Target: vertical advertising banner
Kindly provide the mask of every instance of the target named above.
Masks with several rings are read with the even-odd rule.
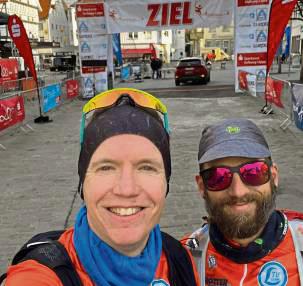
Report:
[[[76,13],[79,35],[79,50],[82,81],[83,91],[82,98],[90,98],[100,91],[107,90],[107,86],[105,89],[101,89],[101,88],[97,81],[100,76],[99,72],[104,72],[107,64],[108,56],[108,41],[104,8],[104,3],[80,3],[76,5]]]
[[[4,87],[3,88],[3,91],[13,90],[17,88],[18,88],[18,63],[16,59],[0,59],[0,86]]]
[[[67,98],[71,99],[72,98],[77,97],[79,94],[79,84],[78,80],[70,80],[66,81],[66,90]]]
[[[235,74],[236,72],[235,81],[235,88],[236,92],[240,92],[238,77],[239,79],[239,70],[245,71],[250,74],[256,76],[256,92],[264,92],[265,90],[266,67],[267,63],[267,50],[268,28],[270,0],[236,0],[235,11]]]
[[[5,129],[18,123],[23,121],[25,117],[24,100],[22,96],[16,96],[5,99],[0,99],[0,131],[4,130]]]
[[[296,85],[296,83],[293,87],[293,94],[292,98],[293,114],[295,123],[297,128],[303,131],[303,86],[301,85]]]
[[[53,84],[55,85],[50,85],[46,87],[42,88],[43,106],[43,112],[45,113],[53,109],[59,105],[60,103],[60,98],[62,93],[60,84]]]

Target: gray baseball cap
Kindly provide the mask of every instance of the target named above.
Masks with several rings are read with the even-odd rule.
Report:
[[[262,158],[271,157],[271,152],[264,136],[260,129],[251,121],[247,119],[238,118],[236,119],[228,119],[214,125],[207,126],[202,132],[202,136],[200,140],[198,156],[199,165],[200,164],[221,158],[228,157]]]

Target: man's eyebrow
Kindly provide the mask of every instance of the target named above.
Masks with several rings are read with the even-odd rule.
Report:
[[[162,165],[161,162],[157,161],[159,160],[151,159],[141,159],[143,160],[139,160],[138,163],[139,164],[144,164],[144,163],[148,164],[157,165],[159,167],[163,166]]]

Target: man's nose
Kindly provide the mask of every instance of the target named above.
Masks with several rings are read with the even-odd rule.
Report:
[[[136,176],[135,171],[131,166],[126,166],[121,168],[121,172],[118,181],[114,190],[114,192],[118,195],[128,197],[136,196],[139,192],[139,188],[137,184]]]
[[[228,192],[230,196],[237,197],[239,198],[242,197],[251,191],[245,183],[244,184],[239,175],[240,174],[234,173],[233,175],[232,182],[229,188],[228,187]]]

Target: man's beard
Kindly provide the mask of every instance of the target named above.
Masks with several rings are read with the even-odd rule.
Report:
[[[219,229],[226,238],[231,239],[243,239],[251,237],[257,233],[267,222],[271,214],[275,208],[275,203],[277,188],[271,179],[270,183],[271,191],[269,194],[264,194],[257,190],[252,190],[247,194],[240,198],[232,198],[228,197],[216,202],[213,201],[209,198],[208,191],[205,192],[205,206],[209,216],[209,222],[216,224]],[[253,213],[246,212],[240,213],[232,213],[230,207],[228,210],[224,207],[238,203],[248,203],[250,202],[255,202],[256,207]]]

